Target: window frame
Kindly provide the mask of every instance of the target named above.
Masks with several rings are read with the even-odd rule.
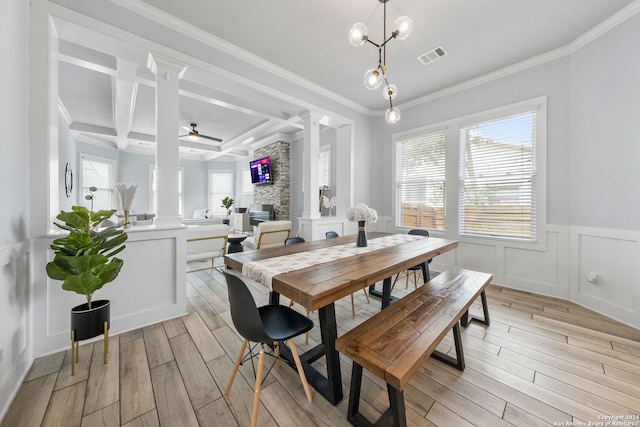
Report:
[[[399,225],[400,216],[396,182],[396,148],[399,141],[447,128],[445,187],[445,231],[429,230],[431,235],[453,239],[465,243],[486,244],[491,241],[494,245],[539,250],[546,250],[547,207],[547,96],[543,96],[456,118],[401,132],[392,135],[392,170],[394,214],[393,222],[398,229],[403,230],[409,229]],[[460,131],[463,127],[482,122],[494,120],[531,111],[536,111],[535,136],[535,166],[536,185],[534,193],[535,202],[536,230],[533,240],[498,236],[460,235],[460,206],[459,202],[460,184]]]
[[[221,174],[228,174],[231,178],[230,182],[232,187],[228,195],[234,199],[234,205],[237,200],[235,193],[235,171],[231,169],[209,169],[207,172],[207,209],[214,212],[213,215],[226,215],[226,210],[222,209],[220,205],[214,205],[213,198],[213,194],[211,188],[211,175],[216,173]],[[216,211],[221,208],[224,212],[220,214]],[[221,203],[221,199],[215,203]]]
[[[112,167],[111,188],[111,207],[108,209],[114,209],[121,210],[119,199],[117,195],[116,183],[118,179],[117,174],[118,174],[117,161],[118,160],[84,153],[78,153],[79,159],[78,163],[79,167],[78,188],[79,188],[78,195],[78,204],[84,206],[85,206],[85,195],[88,194],[84,188],[84,167],[83,163],[85,160],[99,163],[108,164]],[[90,208],[90,202],[87,202],[87,208]],[[94,210],[101,210],[94,205]]]

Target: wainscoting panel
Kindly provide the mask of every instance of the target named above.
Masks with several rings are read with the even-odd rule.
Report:
[[[30,241],[23,241],[0,249],[0,377],[0,421],[4,416],[9,405],[19,388],[31,365],[33,359],[29,333],[30,329],[30,291],[29,280],[30,258]]]
[[[560,231],[547,231],[546,250],[531,250],[510,247],[505,245],[503,249],[504,257],[504,265],[503,280],[506,286],[515,287],[522,290],[527,290],[538,293],[565,298],[569,297],[567,258],[562,256],[563,250],[567,250],[566,228],[564,234]],[[560,247],[564,241],[564,249]]]
[[[106,285],[94,294],[93,300],[107,299],[111,301],[111,334],[116,334],[182,315],[186,313],[185,263],[185,229],[136,229],[135,227],[130,230],[125,250],[118,255],[125,261],[123,267],[116,280]],[[34,354],[39,356],[63,349],[69,346],[70,311],[72,307],[86,302],[84,296],[62,290],[61,282],[49,279],[43,271],[47,260],[53,259],[53,253],[47,248],[51,238],[39,239],[38,245],[43,254],[38,257],[38,281],[43,285],[37,285],[34,294]]]
[[[571,300],[636,327],[640,327],[640,233],[621,230],[613,230],[578,227],[573,227],[571,237],[572,257]]]

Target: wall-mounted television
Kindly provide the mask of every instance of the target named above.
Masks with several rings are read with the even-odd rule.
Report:
[[[250,165],[251,179],[253,184],[272,184],[273,182],[269,157],[265,157],[251,161],[250,160]]]

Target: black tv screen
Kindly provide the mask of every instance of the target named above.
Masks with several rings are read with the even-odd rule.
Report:
[[[251,177],[252,183],[257,184],[263,184],[272,183],[272,177],[269,157],[266,157],[250,161],[250,167]]]

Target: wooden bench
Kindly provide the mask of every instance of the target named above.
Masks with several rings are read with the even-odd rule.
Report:
[[[373,425],[358,412],[363,367],[386,381],[391,406],[375,425],[385,425],[406,426],[403,390],[413,375],[430,355],[461,370],[465,369],[459,321],[465,327],[470,320],[477,320],[489,325],[489,319],[485,291],[493,275],[461,269],[451,269],[446,271],[375,315],[337,339],[336,349],[353,360],[353,366],[347,419],[355,426],[369,426]],[[437,352],[435,348],[449,331],[453,330],[456,352],[456,358]],[[484,319],[474,317],[470,319],[468,309],[479,295],[482,299]]]

